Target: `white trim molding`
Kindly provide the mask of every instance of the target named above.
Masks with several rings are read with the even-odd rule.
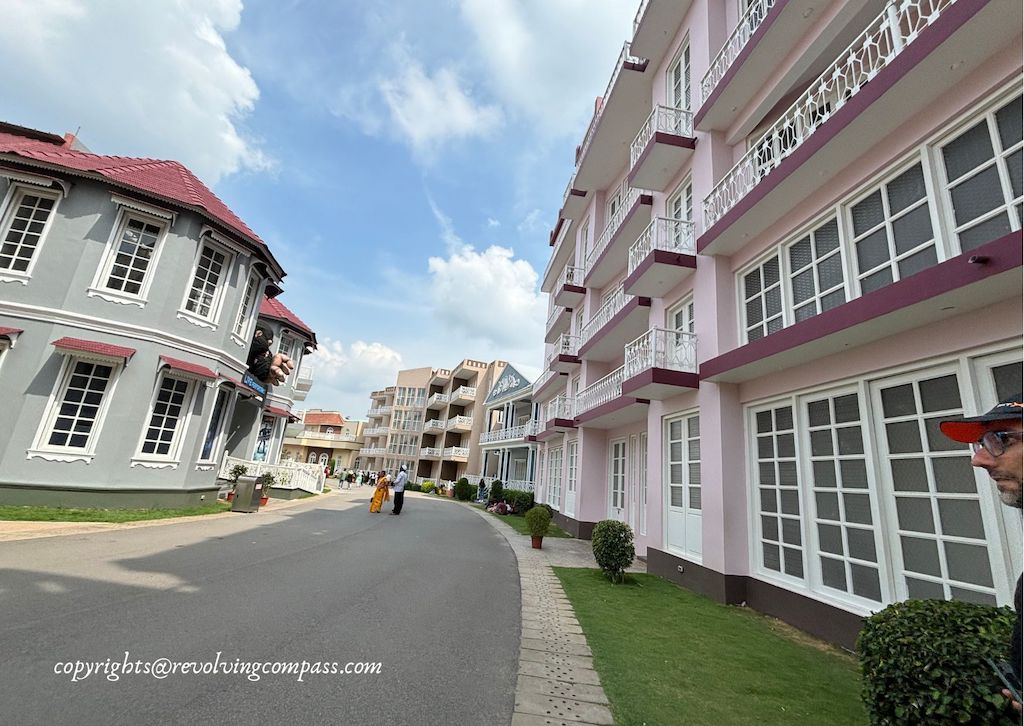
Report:
[[[148,469],[163,470],[174,470],[178,468],[180,462],[174,461],[161,461],[138,458],[132,458],[130,465],[131,469],[137,466]]]
[[[112,202],[120,207],[124,207],[169,221],[173,225],[177,217],[177,213],[163,208],[154,206],[132,198],[122,196],[114,193],[111,197]]]
[[[102,290],[95,287],[89,287],[86,291],[88,297],[98,298],[113,303],[121,305],[133,305],[142,308],[146,306],[147,300],[130,296],[123,296],[109,290]]]
[[[177,318],[190,323],[198,327],[206,328],[215,331],[217,330],[217,325],[208,321],[185,310],[179,309],[176,316]]]
[[[49,187],[58,186],[62,191],[64,196],[67,196],[70,190],[71,183],[58,178],[35,174],[0,166],[0,176],[4,177],[16,182],[38,186]]]
[[[37,449],[31,448],[27,450],[26,459],[32,459],[39,458],[47,461],[64,463],[83,462],[90,464],[95,455],[94,453],[72,454],[64,454],[48,451],[44,451]]]

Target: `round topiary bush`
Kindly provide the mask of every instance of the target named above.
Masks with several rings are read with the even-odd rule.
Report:
[[[550,525],[551,515],[547,508],[540,506],[535,506],[526,512],[525,516],[528,527],[532,536],[537,537],[544,537],[547,533]]]
[[[454,488],[455,496],[459,501],[469,501],[473,496],[475,489],[466,478],[460,478],[456,483]]]
[[[622,582],[625,569],[631,565],[635,556],[635,550],[633,542],[633,533],[629,526],[622,522],[614,520],[604,520],[597,523],[592,532],[592,545],[593,553],[598,565],[614,583]]]
[[[913,724],[985,724],[1020,723],[1012,717],[1008,701],[999,693],[1002,687],[985,658],[998,662],[1007,658],[1014,619],[1013,610],[957,601],[911,600],[890,605],[867,619],[857,643],[864,684],[862,695],[872,725],[901,726]]]
[[[421,486],[421,491],[424,493],[432,493],[435,489],[435,483],[429,480],[424,482]]]

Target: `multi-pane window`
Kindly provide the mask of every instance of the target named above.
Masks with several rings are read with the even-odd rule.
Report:
[[[1019,96],[943,146],[941,152],[956,234],[962,251],[970,250],[1021,227],[1022,208],[1022,168],[1024,153],[1022,141],[1022,98]]]
[[[666,205],[667,216],[672,219],[679,220],[692,220],[692,183],[686,182],[669,200]]]
[[[239,310],[234,329],[235,336],[244,337],[248,325],[249,319],[254,308],[259,285],[259,277],[255,274],[251,274],[248,279]]]
[[[142,296],[145,284],[162,230],[160,225],[130,215],[125,219],[111,254],[109,265],[104,284],[105,288],[134,296]]]
[[[209,245],[204,245],[200,254],[191,286],[189,290],[185,306],[186,310],[206,319],[212,318],[216,311],[216,303],[218,298],[219,288],[223,279],[227,262],[227,254]]]
[[[45,229],[56,204],[57,196],[16,188],[2,224],[2,244],[0,244],[0,270],[26,273],[36,250],[39,246]]]
[[[690,71],[690,51],[688,43],[685,43],[678,56],[668,70],[668,105],[673,108],[689,110],[691,106]]]
[[[818,562],[824,586],[879,602],[882,598],[871,491],[869,483],[860,403],[857,392],[829,397],[814,397],[806,402],[806,440],[810,455],[807,468],[813,493],[814,517],[818,546]]]
[[[222,423],[226,418],[225,414],[231,395],[226,388],[217,388],[217,393],[210,421],[204,438],[200,461],[208,461],[216,458],[215,448],[221,433]]]
[[[699,416],[692,416],[686,419],[686,459],[687,469],[686,473],[687,503],[690,510],[702,510],[701,491],[700,444]]]
[[[849,210],[857,268],[857,275],[862,293],[869,293],[934,265],[938,262],[929,200],[921,163],[916,163],[851,206]]]
[[[58,398],[56,414],[45,440],[47,446],[65,448],[87,450],[90,446],[90,439],[94,431],[103,403],[104,397],[111,383],[115,370],[113,365],[74,359],[71,363],[71,374],[64,389]]]
[[[791,406],[781,406],[777,408],[759,411],[755,413],[756,449],[756,465],[755,476],[758,496],[761,566],[802,580],[804,576],[800,497],[798,481],[793,410]]]
[[[177,438],[183,426],[183,421],[186,415],[191,384],[187,380],[166,375],[161,380],[140,451],[144,455],[164,457],[174,457]]]
[[[783,307],[783,294],[779,257],[773,256],[743,276],[744,325],[748,342],[756,340],[784,328]]]
[[[788,273],[795,321],[799,322],[815,315],[843,304],[846,300],[842,257],[840,251],[840,240],[837,220],[834,217],[787,247]]]
[[[548,503],[556,509],[560,508],[562,467],[562,447],[551,450],[548,460],[549,471],[548,482]]]
[[[614,441],[611,446],[609,471],[610,477],[610,483],[611,507],[613,514],[621,515],[625,505],[626,448],[626,441]]]
[[[696,414],[670,421],[667,428],[669,495],[671,508],[701,510],[700,437],[699,418]]]

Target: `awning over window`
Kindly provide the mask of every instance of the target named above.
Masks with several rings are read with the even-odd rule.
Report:
[[[291,418],[292,416],[290,412],[284,409],[271,406],[267,406],[264,412],[280,417]]]
[[[184,361],[166,356],[160,356],[160,361],[170,369],[193,377],[210,380],[215,380],[219,377],[217,373],[206,367],[201,365]]]
[[[8,337],[12,335],[16,335],[21,333],[24,331],[21,329],[10,327],[0,326],[0,337]]]
[[[136,353],[135,349],[111,344],[68,337],[53,341],[52,345],[62,352],[79,352],[110,359],[120,359],[127,361]]]

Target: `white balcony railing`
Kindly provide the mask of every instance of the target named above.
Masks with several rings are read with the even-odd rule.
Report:
[[[365,447],[360,450],[360,454],[370,456],[380,456],[386,453],[386,447]]]
[[[470,449],[465,447],[448,447],[443,450],[443,457],[450,458],[469,458]]]
[[[645,149],[657,132],[667,133],[678,136],[687,137],[693,137],[693,117],[691,112],[687,110],[659,105],[657,105],[640,129],[631,145],[630,152],[630,168],[634,167]]]
[[[680,253],[695,255],[693,225],[691,221],[659,217],[653,220],[633,245],[629,249],[627,274],[631,274],[654,249]]]
[[[608,246],[640,195],[645,192],[637,188],[628,187],[620,197],[621,202],[617,209],[608,221],[604,230],[589,253],[585,262],[586,273],[590,272],[594,265]]]
[[[560,374],[556,372],[548,369],[533,383],[532,391],[535,393],[540,390],[553,378]],[[550,355],[545,368],[547,369],[550,362]]]
[[[597,312],[584,326],[580,338],[581,344],[587,342],[625,306],[635,296],[626,294],[621,283],[613,294]]]
[[[696,373],[696,334],[657,328],[652,328],[627,345],[625,349],[624,378],[628,379],[652,368],[657,368],[692,373]]]
[[[317,493],[322,492],[326,477],[323,465],[294,462],[283,462],[276,464],[260,461],[255,461],[225,456],[220,469],[219,478],[230,479],[230,470],[236,465],[245,466],[247,470],[245,475],[258,477],[268,473],[274,476],[274,488],[287,489],[297,489]]]
[[[578,393],[575,402],[574,414],[578,416],[622,396],[622,385],[624,378],[624,367],[620,367],[614,371]]]
[[[393,410],[393,406],[383,406],[381,407],[377,407],[370,409],[369,414],[371,416],[382,416],[391,414]]]
[[[536,434],[540,429],[540,421],[532,420],[529,422],[512,427],[500,429],[482,434],[479,441],[480,444],[519,440],[523,439],[527,436]]]
[[[619,74],[625,63],[630,62],[640,64],[644,60],[634,56],[630,53],[630,44],[627,40],[623,46],[619,56],[616,61],[615,66],[604,93],[601,98],[603,103],[595,113],[585,136],[578,159],[579,163],[585,158],[599,123],[602,114]]]
[[[702,103],[707,101],[713,91],[721,81],[741,51],[746,45],[755,31],[763,21],[774,4],[776,0],[752,0],[743,16],[740,20],[719,52],[711,63],[701,82]]]
[[[527,491],[531,492],[535,491],[535,483],[531,480],[510,480],[503,484],[503,490],[512,490]]]
[[[450,400],[454,401],[460,399],[460,398],[475,399],[477,391],[477,388],[472,386],[460,386],[459,388],[452,392]]]
[[[584,270],[583,268],[572,266],[566,266],[559,278],[556,287],[557,290],[566,285],[583,286]]]
[[[548,402],[545,407],[545,422],[550,421],[556,418],[565,419],[572,419],[574,415],[574,402],[572,398],[564,395],[560,395]]]
[[[957,0],[890,0],[883,11],[839,56],[750,148],[744,156],[720,181],[703,202],[705,228],[709,228],[718,221],[766,176],[806,141],[815,131],[864,87],[881,70],[894,61],[918,36],[920,32],[936,21]]]
[[[445,421],[438,419],[431,419],[424,424],[424,430],[427,431],[435,430],[442,431],[445,429]]]
[[[442,448],[427,447],[420,449],[420,457],[442,457]]]
[[[313,431],[308,431],[304,430],[297,433],[293,438],[304,440],[310,439],[343,442],[353,442],[357,441],[357,437],[351,434],[335,433],[328,433]]]
[[[565,312],[565,308],[556,305],[552,311],[549,315],[546,322],[545,327],[546,331],[551,329],[555,323],[558,317]]]
[[[648,8],[649,0],[642,0],[633,21],[633,35],[635,36],[636,33]]]
[[[364,436],[373,436],[382,435],[387,433],[389,429],[385,426],[377,426],[373,427],[364,429]]]
[[[294,387],[301,390],[309,390],[312,384],[313,379],[314,367],[307,365],[302,365],[297,372]]]
[[[450,430],[451,429],[462,427],[467,428],[472,428],[473,422],[473,417],[469,416],[460,415],[448,419],[445,428]]]
[[[567,244],[565,240],[572,225],[568,224],[563,224],[560,231],[541,279],[546,280],[552,271],[553,266],[556,260],[559,256],[559,253],[563,244]]]
[[[427,401],[427,405],[431,406],[438,403],[447,403],[451,400],[449,394],[439,392],[432,395]]]
[[[579,337],[566,333],[562,333],[559,337],[545,360],[545,369],[549,368],[556,358],[560,355],[566,355],[573,356],[577,355],[579,347]]]

